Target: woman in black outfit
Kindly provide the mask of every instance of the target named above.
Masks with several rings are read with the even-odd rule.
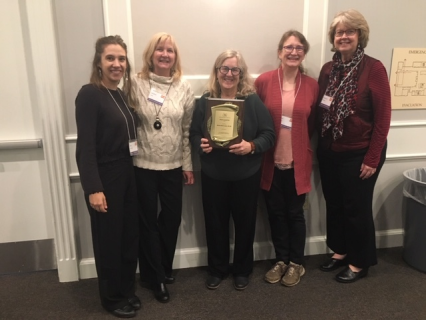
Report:
[[[129,77],[130,67],[127,57],[127,48],[120,36],[109,36],[98,39],[95,46],[96,50],[93,61],[90,83],[80,89],[75,101],[76,109],[77,137],[76,159],[88,209],[90,214],[93,246],[98,279],[101,303],[103,307],[117,317],[126,318],[134,317],[142,305],[135,293],[135,274],[137,265],[138,245],[138,208],[132,158],[136,136],[135,131],[135,116],[133,110],[132,84]],[[123,92],[118,88],[118,84],[125,74]]]
[[[275,138],[274,127],[272,119],[267,109],[255,92],[254,86],[246,64],[241,54],[233,49],[222,52],[217,58],[211,72],[207,91],[199,100],[194,111],[190,132],[190,140],[192,144],[193,151],[200,154],[202,194],[208,252],[208,262],[209,276],[206,281],[206,287],[211,290],[216,290],[231,271],[234,277],[234,289],[243,290],[249,285],[249,276],[252,272],[254,259],[253,246],[255,231],[258,193],[260,189],[261,166],[262,154],[274,145]],[[231,145],[228,150],[214,149],[212,144],[205,136],[205,123],[207,102],[209,98],[223,99],[222,103],[235,99],[244,100],[244,118],[242,138],[242,142]],[[231,216],[234,223],[235,237],[232,270],[229,265],[230,251],[230,234],[229,223]]]

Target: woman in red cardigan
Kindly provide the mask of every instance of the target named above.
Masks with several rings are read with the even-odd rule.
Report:
[[[318,80],[320,89],[318,120],[319,143],[317,152],[322,186],[327,210],[327,245],[335,253],[320,267],[322,271],[332,271],[344,266],[347,267],[336,275],[336,281],[347,283],[354,282],[367,275],[369,266],[377,264],[375,240],[375,230],[372,209],[373,192],[375,184],[386,157],[386,142],[390,124],[391,110],[391,102],[390,89],[386,70],[381,62],[365,54],[363,49],[367,46],[369,35],[369,27],[364,17],[356,9],[337,13],[330,26],[328,36],[335,52],[332,60],[323,66]]]
[[[298,284],[305,271],[303,266],[306,229],[303,207],[306,195],[311,189],[310,177],[312,168],[312,151],[310,143],[310,137],[314,130],[315,106],[318,94],[318,85],[315,80],[303,74],[302,62],[309,49],[309,44],[303,35],[295,30],[288,30],[282,37],[278,45],[278,57],[281,61],[279,68],[260,75],[255,82],[257,93],[272,115],[276,136],[275,147],[266,153],[263,160],[261,186],[265,198],[270,224],[272,240],[274,245],[276,257],[276,264],[265,274],[265,282],[274,283],[280,282],[286,286],[293,286]]]

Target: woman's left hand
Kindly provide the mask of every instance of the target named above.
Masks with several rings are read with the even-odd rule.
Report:
[[[376,168],[373,168],[368,166],[363,163],[360,170],[361,171],[360,178],[364,180],[369,178],[376,173]]]
[[[184,181],[185,185],[190,185],[194,184],[194,179],[193,172],[191,171],[183,171],[183,173]]]
[[[229,152],[238,155],[245,155],[251,152],[251,147],[250,143],[244,140],[242,140],[242,142],[238,144],[235,144],[229,147]]]

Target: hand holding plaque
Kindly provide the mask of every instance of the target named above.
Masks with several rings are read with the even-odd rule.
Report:
[[[207,98],[205,124],[205,136],[209,141],[210,144],[213,148],[226,149],[233,145],[242,141],[243,126],[244,108],[244,100],[234,99],[229,99]]]

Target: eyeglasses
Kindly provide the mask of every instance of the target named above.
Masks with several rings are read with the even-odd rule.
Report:
[[[217,70],[221,71],[219,72],[226,75],[230,70],[231,72],[231,74],[235,76],[240,75],[242,71],[240,68],[236,67],[230,68],[227,66],[222,66],[217,68]]]
[[[345,34],[349,37],[355,35],[357,33],[357,29],[350,29],[348,30],[344,30],[346,31],[340,30],[335,32],[335,36],[337,37],[341,37]]]
[[[294,46],[290,45],[289,46],[285,46],[281,47],[288,53],[291,53],[294,49],[298,53],[304,52],[304,47],[302,46]]]

